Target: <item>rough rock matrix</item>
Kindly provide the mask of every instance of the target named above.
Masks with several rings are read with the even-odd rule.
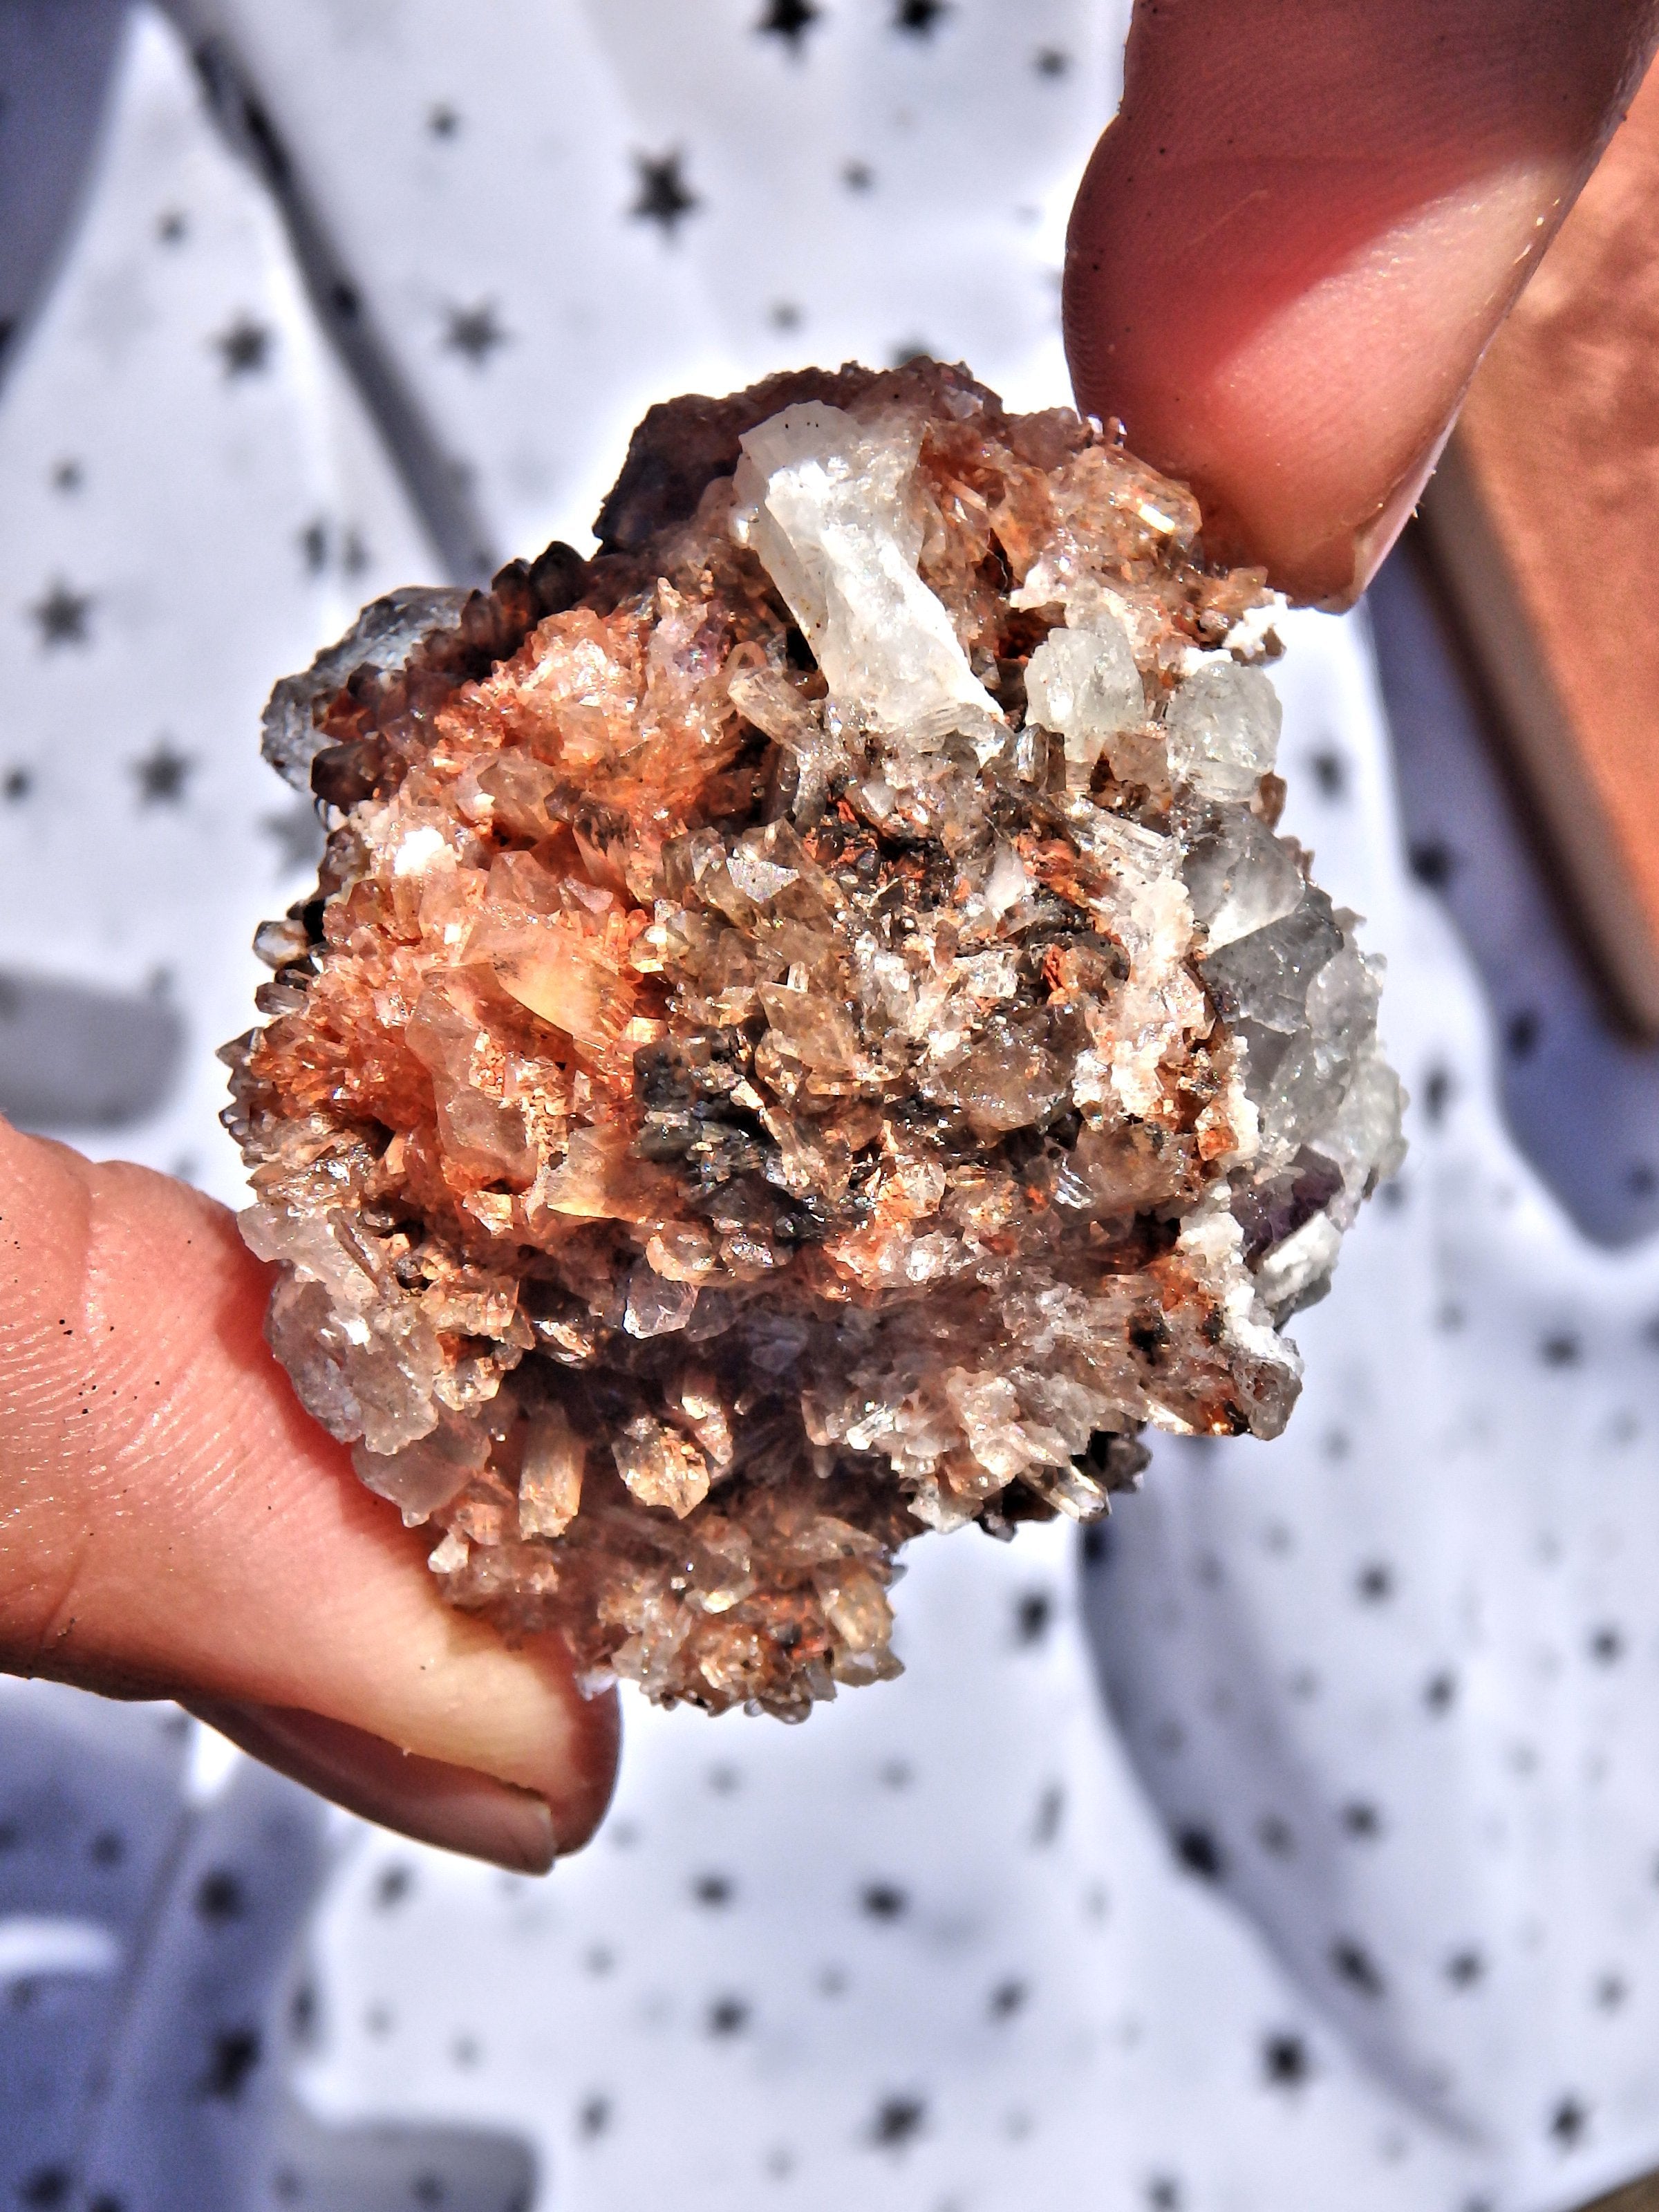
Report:
[[[1275,1435],[1297,1395],[1299,1362],[1279,1324],[1326,1286],[1343,1229],[1399,1152],[1399,1090],[1375,1042],[1377,972],[1276,822],[1273,606],[1259,574],[1206,568],[1193,500],[1068,410],[1012,417],[960,368],[782,376],[725,401],[689,398],[651,410],[600,517],[591,562],[559,545],[478,593],[407,592],[382,601],[266,710],[267,756],[322,803],[331,831],[316,897],[261,931],[265,1024],[231,1047],[234,1130],[253,1175],[247,1243],[281,1267],[267,1331],[304,1404],[353,1450],[362,1480],[434,1534],[430,1565],[453,1600],[519,1632],[556,1625],[591,1683],[626,1675],[655,1698],[800,1716],[836,1686],[888,1675],[895,1552],[922,1529],[1098,1513],[1144,1463],[1140,1428]]]

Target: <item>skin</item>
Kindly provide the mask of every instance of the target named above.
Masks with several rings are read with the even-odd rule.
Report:
[[[1554,234],[1641,77],[1659,27],[1653,0],[1139,0],[1127,46],[1124,103],[1092,158],[1072,216],[1064,293],[1067,350],[1080,405],[1124,422],[1133,451],[1194,487],[1206,516],[1206,545],[1225,561],[1259,562],[1292,598],[1340,606],[1357,598],[1413,507],[1481,352]]]
[[[1199,491],[1212,553],[1261,564],[1292,597],[1341,605],[1359,592],[1413,503],[1481,350],[1579,189],[1659,36],[1659,0],[1141,0],[1131,33],[1124,106],[1092,159],[1072,220],[1064,298],[1068,349],[1080,405],[1123,420],[1134,450]],[[345,1452],[302,1414],[259,1333],[270,1274],[244,1249],[227,1212],[168,1180],[0,1127],[0,1670],[46,1675],[114,1696],[177,1697],[269,1761],[386,1826],[519,1869],[538,1871],[591,1835],[610,1797],[618,1743],[614,1698],[581,1699],[556,1638],[515,1648],[441,1603],[418,1534],[357,1486]]]

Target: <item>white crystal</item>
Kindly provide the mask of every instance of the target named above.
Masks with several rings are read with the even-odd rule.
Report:
[[[872,729],[913,738],[941,735],[955,727],[965,708],[1000,720],[1000,709],[975,677],[944,605],[916,573],[923,529],[906,495],[921,444],[918,428],[890,422],[868,427],[826,403],[803,403],[786,409],[744,434],[734,487],[750,545],[776,584],[805,635],[836,702],[859,713]]]
[[[1220,815],[1213,829],[1188,848],[1183,872],[1195,919],[1205,926],[1208,951],[1212,952],[1283,918],[1295,909],[1303,894],[1304,878],[1293,851],[1254,815],[1242,808]]]
[[[1240,665],[1224,653],[1205,659],[1186,677],[1170,698],[1164,723],[1171,775],[1203,796],[1218,800],[1248,799],[1262,776],[1273,769],[1282,718],[1280,703],[1270,681],[1259,668]]]
[[[1054,629],[1030,656],[1025,678],[1028,719],[1063,738],[1068,787],[1075,790],[1086,789],[1097,763],[1115,737],[1137,727],[1146,717],[1145,694],[1128,633],[1121,623],[1103,610],[1095,615],[1089,629]]]

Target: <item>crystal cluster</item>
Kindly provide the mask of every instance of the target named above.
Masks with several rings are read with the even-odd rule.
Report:
[[[1298,1360],[1279,1325],[1325,1287],[1343,1230],[1399,1151],[1399,1089],[1375,1042],[1377,969],[1276,823],[1273,601],[1258,574],[1206,566],[1193,500],[1069,410],[1014,417],[963,371],[922,362],[895,372],[805,373],[651,410],[600,516],[591,561],[559,544],[477,593],[404,592],[382,601],[266,710],[266,753],[319,799],[331,830],[316,897],[262,930],[264,1025],[230,1047],[234,1127],[252,1174],[246,1241],[280,1268],[267,1333],[306,1407],[353,1450],[360,1477],[434,1534],[429,1565],[452,1598],[517,1633],[556,1626],[590,1685],[625,1675],[656,1698],[801,1716],[836,1686],[888,1676],[895,1553],[920,1531],[1099,1513],[1143,1465],[1140,1429],[1275,1435],[1297,1395]]]

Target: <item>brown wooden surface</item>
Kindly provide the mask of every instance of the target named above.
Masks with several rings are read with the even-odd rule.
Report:
[[[1591,2205],[1583,2208],[1583,2212],[1659,2212],[1659,2176],[1650,2176],[1613,2194],[1598,2199]]]
[[[1659,1036],[1659,70],[1656,70],[1476,376],[1452,442],[1424,501],[1423,520],[1437,564],[1486,681],[1504,738],[1553,847],[1567,895],[1613,994],[1634,1027]]]

